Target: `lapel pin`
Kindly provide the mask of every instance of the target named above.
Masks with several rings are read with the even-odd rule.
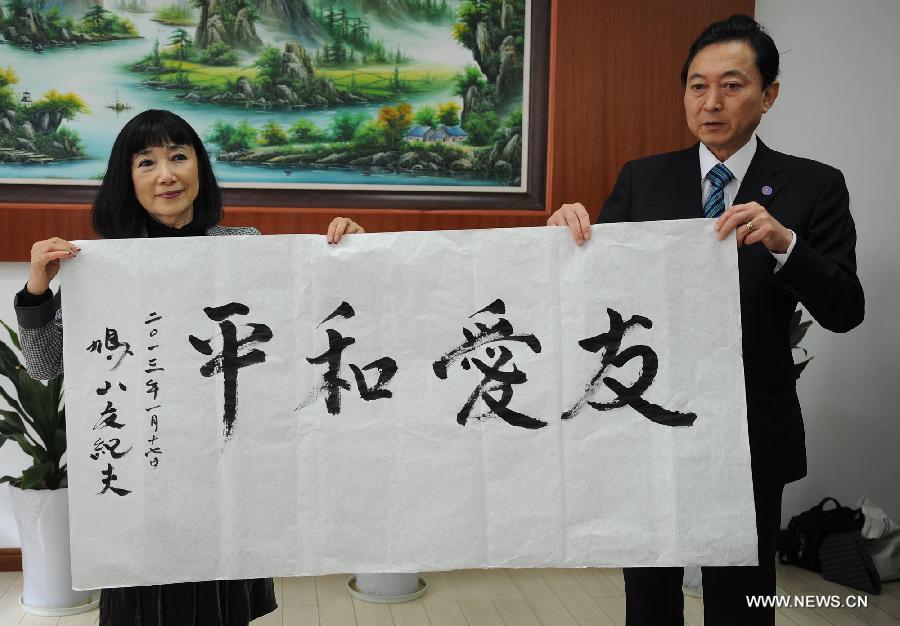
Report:
[[[762,195],[767,196],[771,196],[773,192],[773,188],[767,185],[766,185],[761,188]]]

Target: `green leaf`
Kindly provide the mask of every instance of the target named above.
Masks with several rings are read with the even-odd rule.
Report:
[[[46,385],[31,378],[26,371],[21,370],[19,377],[19,399],[26,412],[32,417],[37,434],[45,444],[50,440],[55,432],[57,424],[58,404],[50,385]]]
[[[0,435],[4,435],[12,437],[18,434],[24,435],[26,432],[25,428],[20,419],[19,420],[13,419],[8,419],[4,420],[0,420]],[[18,419],[18,414],[3,411],[1,413],[15,415]]]
[[[802,314],[802,310],[798,306],[792,314],[790,325],[791,328],[794,328],[798,326],[801,320]]]
[[[23,451],[34,459],[35,463],[38,464],[48,462],[46,451],[38,446],[33,445],[28,441],[24,435],[16,435],[14,438],[19,444]]]
[[[52,461],[56,464],[58,464],[66,450],[67,445],[66,436],[66,431],[60,428],[56,430],[52,445],[48,446],[48,452]]]
[[[813,357],[811,357],[805,360],[794,364],[794,372],[795,380],[798,379],[809,363]]]
[[[0,410],[0,447],[9,439],[15,440],[26,454],[30,456],[34,464],[23,472],[21,477],[5,476],[0,479],[0,484],[7,482],[22,489],[37,488],[58,488],[67,486],[67,471],[65,465],[58,467],[66,449],[65,410],[62,406],[63,380],[62,374],[46,384],[31,378],[17,356],[6,343],[0,341],[0,374],[10,379],[16,389],[13,396],[0,386],[0,395],[12,410]],[[6,329],[15,348],[21,352],[21,344],[15,331],[0,320]],[[33,427],[33,433],[27,429],[26,425]]]
[[[22,351],[21,345],[17,333],[9,326],[4,322],[0,319],[0,324],[2,324],[6,329],[15,348],[21,353]]]
[[[6,420],[0,420],[0,425],[7,421],[24,431],[25,427],[22,420],[22,416],[17,412],[13,411],[9,411],[0,409],[0,415]]]
[[[48,473],[52,471],[53,467],[52,463],[44,463],[40,464],[37,464],[23,471],[21,489],[31,489],[44,480]]]
[[[17,402],[15,398],[8,394],[1,384],[0,386],[0,395],[12,408],[15,411],[22,413],[22,406]]]
[[[63,468],[50,473],[45,481],[48,489],[57,489],[67,487],[66,472]]]
[[[15,384],[18,377],[18,372],[22,367],[21,363],[16,355],[4,342],[0,341],[0,375],[6,376]]]
[[[63,385],[63,375],[62,373],[49,381],[47,385],[50,396],[49,402],[51,403],[54,408],[54,412],[58,412],[60,403],[62,399]]]
[[[34,424],[30,417],[22,410],[21,406],[0,387],[0,396],[4,397],[9,404],[15,409],[18,417],[34,429]],[[4,411],[3,414],[6,415],[10,412]]]
[[[789,327],[789,340],[791,348],[798,348],[800,343],[805,336],[809,328],[813,324],[813,320],[802,321],[802,315],[803,309],[798,305],[792,314]]]
[[[791,343],[792,347],[798,347],[800,343],[813,323],[811,319],[801,323],[797,327],[792,330]]]
[[[5,401],[9,404],[12,409],[22,415],[24,412],[22,408],[16,400],[12,397],[0,386],[0,397],[3,397]]]

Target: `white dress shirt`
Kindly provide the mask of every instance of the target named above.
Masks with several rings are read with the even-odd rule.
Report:
[[[757,136],[754,134],[749,141],[723,163],[734,176],[723,188],[724,204],[726,208],[732,206],[739,189],[745,177],[757,148]],[[706,146],[701,142],[699,146],[700,178],[701,176],[702,193],[701,206],[705,205],[713,184],[707,179],[707,175],[712,168],[720,162]],[[775,272],[786,262],[796,242],[796,234],[791,230],[792,239],[785,254],[770,252],[776,260]]]

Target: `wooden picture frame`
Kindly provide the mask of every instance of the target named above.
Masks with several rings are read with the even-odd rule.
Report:
[[[464,187],[453,191],[417,190],[350,190],[241,187],[239,183],[223,185],[225,206],[288,209],[293,208],[459,210],[502,210],[542,212],[546,210],[551,14],[551,0],[530,0],[530,55],[528,71],[528,106],[527,169],[525,192],[495,191],[466,191]],[[5,203],[46,203],[51,197],[54,204],[90,205],[96,192],[96,186],[88,184],[26,182],[0,182],[0,195]]]

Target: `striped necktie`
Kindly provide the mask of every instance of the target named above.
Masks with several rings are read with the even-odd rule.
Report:
[[[710,170],[706,177],[710,181],[711,185],[709,194],[703,208],[704,216],[708,218],[713,218],[717,217],[723,213],[725,208],[724,203],[724,188],[728,182],[734,178],[732,172],[723,164],[719,163]]]

